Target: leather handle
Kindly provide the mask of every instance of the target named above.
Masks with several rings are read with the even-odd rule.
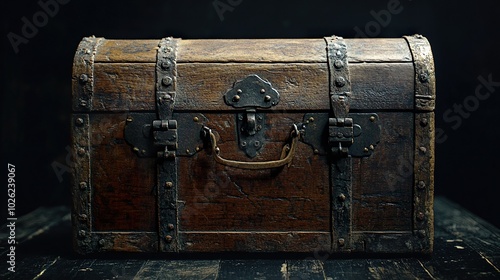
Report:
[[[268,169],[275,168],[287,165],[290,166],[295,152],[300,133],[296,125],[294,123],[293,129],[290,133],[292,140],[291,144],[286,144],[283,148],[281,154],[280,159],[278,160],[259,162],[247,162],[231,160],[220,157],[220,149],[217,145],[217,141],[215,135],[209,127],[203,127],[206,135],[209,139],[211,146],[212,153],[216,162],[228,166],[236,168],[245,169],[255,170]]]

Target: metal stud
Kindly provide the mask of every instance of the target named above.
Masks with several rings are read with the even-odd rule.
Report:
[[[173,239],[171,235],[167,235],[165,238],[165,241],[168,243],[172,242],[172,238]]]
[[[370,115],[370,120],[371,122],[375,122],[376,121],[376,117],[372,115],[371,117]]]
[[[339,238],[338,240],[338,244],[341,248],[342,247],[345,245],[345,240],[343,238]]]
[[[82,190],[86,189],[87,187],[87,183],[85,182],[80,182],[79,184],[79,188]]]
[[[369,152],[369,150],[366,146],[363,150],[365,152]]]
[[[335,83],[337,87],[341,87],[345,86],[346,82],[345,78],[341,77],[337,77],[335,81]]]
[[[422,146],[422,147],[419,148],[420,152],[424,153],[424,155],[427,151],[427,148]]]
[[[198,117],[194,117],[193,120],[195,122],[199,122],[199,118]]]
[[[266,91],[263,87],[260,91],[261,94],[264,94]]]
[[[128,116],[126,120],[128,122],[133,122],[133,118],[130,116]]]
[[[339,201],[343,202],[344,201],[346,200],[346,196],[344,194],[340,194],[338,197]]]
[[[423,212],[418,212],[416,217],[418,221],[423,221],[425,217],[425,216]]]
[[[168,188],[172,188],[173,187],[173,183],[169,181],[165,183],[165,186]]]
[[[166,86],[167,86],[171,85],[173,80],[172,79],[171,77],[167,76],[166,76],[162,78],[162,84]]]
[[[428,119],[427,118],[423,118],[420,122],[420,124],[422,127],[426,127],[428,124]]]
[[[235,102],[238,102],[240,100],[240,96],[239,95],[235,95],[233,98],[234,103]]]
[[[344,64],[342,60],[335,60],[334,63],[335,68],[340,69],[344,67]]]
[[[426,185],[424,181],[419,181],[417,185],[419,189],[423,189],[427,186]]]
[[[75,120],[75,124],[78,126],[82,126],[84,124],[84,120],[82,118],[78,118]]]
[[[82,84],[87,83],[89,79],[87,74],[81,74],[79,78],[79,79]]]
[[[81,156],[85,155],[85,149],[83,148],[78,148],[77,153],[79,153],[77,154]]]
[[[272,101],[271,100],[271,96],[267,95],[266,95],[264,99],[265,101],[266,102]]]

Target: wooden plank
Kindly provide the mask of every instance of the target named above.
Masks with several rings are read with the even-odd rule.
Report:
[[[244,279],[286,279],[286,264],[284,260],[276,260],[269,259],[265,260],[221,260],[219,273],[217,279],[223,280]]]
[[[353,158],[353,196],[352,200],[353,214],[353,231],[412,231],[413,182],[413,162],[414,128],[413,112],[378,112],[379,122],[381,130],[380,142],[371,156],[366,158]]]
[[[148,260],[137,273],[133,278],[138,280],[147,279],[219,279],[218,277],[220,261],[218,260]]]
[[[136,232],[93,232],[92,236],[94,240],[94,244],[98,244],[95,250],[99,252],[158,252],[158,232],[142,232],[138,231]],[[97,219],[100,217],[94,217]]]
[[[351,63],[362,63],[366,62],[370,63],[383,62],[412,62],[412,56],[407,43],[403,38],[380,38],[376,39],[364,38],[352,39],[346,38],[345,41],[347,46],[348,62]]]
[[[327,280],[323,267],[323,263],[318,260],[304,260],[286,260],[286,279],[312,279],[310,280],[318,279]]]
[[[15,221],[16,227],[16,244],[19,245],[40,235],[50,230],[65,221],[69,221],[71,217],[70,215],[70,211],[67,206],[45,207],[42,206],[27,214],[19,218]],[[9,245],[7,241],[11,231],[6,230],[4,231],[0,232],[0,255],[5,255],[8,251]],[[6,229],[8,223],[7,223],[1,226]]]
[[[446,243],[450,243],[455,246],[461,246],[465,243],[475,251],[489,264],[498,272],[500,272],[500,241],[500,230],[492,225],[463,208],[447,199],[443,197],[439,196],[435,198],[435,205],[434,209],[437,219],[435,219],[436,231],[443,231],[447,233],[452,234],[454,238],[446,240]]]
[[[222,63],[229,62],[305,62],[309,63],[326,62],[326,42],[321,38],[316,39],[237,39],[219,40],[215,39],[179,40],[178,63],[194,62],[218,62]],[[348,49],[349,62],[411,62],[412,58],[406,41],[401,38],[379,39],[345,39]],[[95,62],[150,62],[154,63],[159,40],[113,40],[105,39],[98,47],[95,58]]]
[[[148,62],[155,63],[157,48],[160,40],[112,40],[106,39],[101,42],[97,49],[95,57],[95,62],[110,62],[114,63],[125,62],[136,62],[141,63]]]
[[[195,110],[199,111],[232,110],[233,108],[225,104],[223,94],[233,87],[234,83],[252,74],[256,74],[263,78],[268,80],[281,95],[279,104],[272,109],[279,110],[330,110],[330,105],[328,97],[329,89],[328,83],[329,75],[327,63],[315,64],[265,64],[247,63],[243,64],[231,63],[227,64],[215,63],[192,63],[188,64],[178,64],[177,90],[175,110]],[[409,63],[377,63],[375,64],[352,64],[350,68],[352,88],[351,103],[351,110],[397,110],[412,110],[414,101],[413,65]],[[96,67],[93,102],[93,111],[116,111],[155,110],[154,91],[154,64],[131,64],[121,63],[111,64],[95,63]]]
[[[156,198],[153,191],[156,184],[156,158],[140,158],[134,153],[132,147],[125,140],[123,135],[127,114],[92,114],[90,118],[91,136],[91,151],[92,163],[91,167],[92,181],[92,197],[93,231],[148,231],[153,232],[157,231],[157,219],[155,210],[156,204]]]
[[[179,159],[179,175],[180,227],[180,231],[226,231],[230,230],[243,231],[330,231],[328,164],[327,157],[314,154],[311,147],[299,141],[291,166],[281,168],[252,171],[231,168],[217,163],[205,150],[192,157]],[[265,143],[255,158],[251,159],[239,148],[235,125],[236,119],[233,114],[221,114],[211,113],[204,116],[209,120],[204,124],[213,129],[220,137],[218,144],[222,157],[242,161],[267,161],[279,159],[284,144],[288,142],[292,124],[302,122],[303,114],[294,113],[280,114],[267,114],[264,119]]]
[[[327,279],[435,279],[423,269],[417,259],[410,259],[404,258],[402,259],[330,259],[325,261],[323,265]]]
[[[271,232],[267,231],[263,232],[223,231],[213,231],[211,232],[180,232],[179,235],[181,251],[192,252],[253,252],[310,252],[321,245],[327,248],[330,246],[330,242],[331,236],[330,232]]]
[[[155,110],[155,63],[116,63],[112,64],[96,63],[94,66],[95,71],[94,84],[94,91],[92,101],[93,110],[98,111],[124,111]]]

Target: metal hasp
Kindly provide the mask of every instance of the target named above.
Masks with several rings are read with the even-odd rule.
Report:
[[[258,151],[262,148],[264,142],[265,114],[257,112],[257,108],[263,108],[267,109],[277,105],[279,101],[280,95],[272,86],[272,84],[256,75],[250,75],[244,79],[235,83],[232,89],[224,94],[224,99],[226,104],[235,108],[242,108],[246,111],[237,113],[236,118],[239,145],[240,149],[244,151],[248,157],[252,158],[256,156]]]

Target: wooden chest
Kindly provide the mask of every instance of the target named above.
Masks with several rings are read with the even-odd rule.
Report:
[[[331,252],[431,253],[433,246],[434,127],[435,81],[433,59],[428,41],[419,35],[395,39],[345,39],[335,36],[322,39],[217,40],[185,40],[170,38],[159,40],[110,40],[92,37],[84,38],[77,49],[73,67],[73,109],[72,124],[74,168],[72,189],[73,205],[72,214],[74,247],[80,253],[116,251],[139,252]]]

